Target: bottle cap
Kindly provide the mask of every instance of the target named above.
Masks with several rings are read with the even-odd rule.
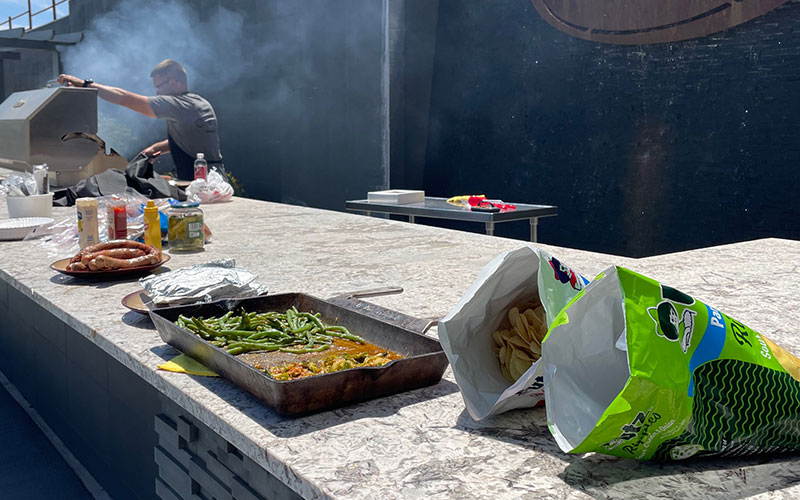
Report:
[[[199,202],[192,202],[187,201],[183,202],[179,202],[172,205],[175,208],[183,209],[184,208],[194,208],[199,206]]]
[[[197,153],[196,158],[199,159],[204,159],[204,153]]]
[[[146,205],[144,210],[148,212],[157,211],[157,208],[154,203],[153,200],[148,200]]]

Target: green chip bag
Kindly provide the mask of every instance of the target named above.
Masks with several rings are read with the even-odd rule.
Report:
[[[548,426],[562,450],[573,453],[596,452],[627,458],[668,461],[707,455],[732,456],[800,450],[800,361],[755,331],[719,311],[679,291],[621,267],[612,267],[600,275],[570,302],[554,320],[542,348]]]

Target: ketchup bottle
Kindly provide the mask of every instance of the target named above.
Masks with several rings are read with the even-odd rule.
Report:
[[[119,203],[115,204],[113,208],[114,216],[114,239],[127,239],[127,209],[124,202],[120,201]]]

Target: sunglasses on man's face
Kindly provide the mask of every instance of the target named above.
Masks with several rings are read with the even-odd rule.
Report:
[[[160,83],[154,83],[154,86],[157,90],[163,87],[169,83],[172,79],[168,79]]]

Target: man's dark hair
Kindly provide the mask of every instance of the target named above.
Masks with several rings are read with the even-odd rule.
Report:
[[[153,77],[160,76],[174,79],[178,82],[188,87],[187,73],[185,69],[181,64],[174,60],[166,59],[157,65],[151,72],[150,76]]]

